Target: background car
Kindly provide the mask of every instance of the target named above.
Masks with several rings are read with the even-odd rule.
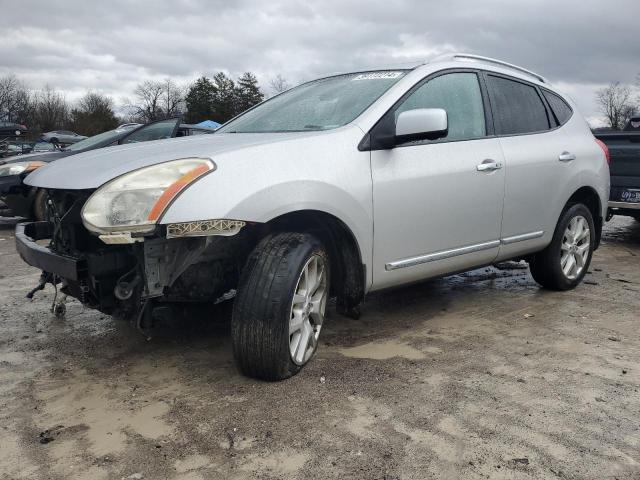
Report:
[[[10,157],[30,153],[33,148],[33,143],[22,142],[12,141],[0,141],[0,158]]]
[[[144,124],[138,123],[125,123],[118,126],[117,129],[128,129],[137,127],[142,125]]]
[[[10,210],[12,215],[30,218],[42,219],[44,215],[44,197],[36,190],[23,184],[23,180],[32,171],[46,164],[59,159],[80,153],[115,145],[141,142],[202,134],[211,134],[215,130],[180,123],[182,117],[175,117],[133,127],[108,131],[85,139],[62,149],[40,153],[16,156],[0,160],[0,198]]]
[[[19,136],[24,135],[28,132],[28,128],[24,125],[11,122],[0,122],[0,139],[8,137],[12,138]]]
[[[41,140],[55,144],[73,144],[78,142],[87,138],[86,136],[80,135],[76,133],[71,131],[61,130],[58,130],[45,133],[41,136]]]
[[[55,144],[50,143],[46,142],[38,142],[36,143],[35,143],[30,153],[40,153],[53,152],[57,150]]]
[[[634,217],[640,221],[640,117],[633,117],[623,131],[612,130],[595,132],[594,134],[598,140],[608,147],[608,152],[610,163],[611,184],[609,202],[609,216],[618,215]]]

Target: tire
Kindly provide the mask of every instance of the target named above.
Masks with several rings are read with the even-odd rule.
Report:
[[[46,220],[47,216],[47,208],[46,203],[47,199],[46,190],[39,189],[34,196],[34,200],[32,210],[34,219],[38,221]]]
[[[330,273],[328,256],[322,243],[311,234],[293,233],[279,233],[264,238],[252,252],[241,275],[233,310],[231,324],[231,333],[234,357],[241,372],[246,376],[269,381],[283,380],[299,372],[309,361],[317,349],[319,333],[324,319],[329,290]],[[317,286],[309,297],[307,293],[306,280]]]
[[[580,284],[588,270],[594,249],[595,239],[595,228],[591,211],[583,204],[573,204],[564,210],[556,227],[552,241],[549,246],[542,251],[535,254],[530,261],[530,270],[534,280],[544,288],[563,291],[572,289]],[[572,234],[572,230],[576,232],[578,240]],[[585,232],[584,227],[588,228],[588,232]]]

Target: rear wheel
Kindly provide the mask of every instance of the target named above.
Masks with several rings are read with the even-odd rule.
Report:
[[[568,290],[574,288],[582,281],[589,267],[595,243],[595,230],[593,218],[589,209],[584,204],[575,204],[566,209],[563,213],[556,227],[551,244],[544,250],[535,254],[529,263],[532,276],[543,287],[555,290]]]
[[[329,260],[323,245],[313,235],[297,233],[282,233],[264,238],[252,253],[242,273],[234,306],[231,325],[234,357],[242,373],[251,377],[267,380],[281,380],[296,374],[312,357],[317,349],[319,336],[324,320],[329,290]]]

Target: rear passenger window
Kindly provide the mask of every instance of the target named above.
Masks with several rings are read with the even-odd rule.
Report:
[[[568,121],[572,114],[572,111],[568,104],[558,95],[546,90],[543,90],[543,93],[551,108],[557,120],[559,125],[564,125]]]
[[[545,106],[536,89],[529,85],[489,74],[488,79],[496,130],[498,134],[506,135],[531,133],[548,130],[550,125]]]
[[[418,88],[401,104],[396,108],[395,115],[396,120],[401,112],[414,109],[433,108],[442,108],[447,112],[448,120],[448,135],[439,141],[449,141],[471,139],[486,136],[485,116],[482,97],[477,74],[464,72],[445,74],[431,79]]]

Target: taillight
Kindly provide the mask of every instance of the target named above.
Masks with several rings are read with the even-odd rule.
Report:
[[[611,163],[611,158],[608,146],[605,143],[598,139],[595,139],[596,143],[600,146],[604,153],[608,164],[610,165]]]

